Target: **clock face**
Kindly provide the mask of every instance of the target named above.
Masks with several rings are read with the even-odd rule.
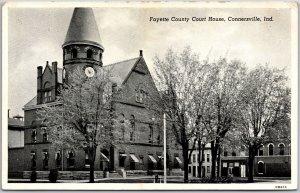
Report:
[[[85,72],[86,76],[91,77],[93,77],[95,74],[95,70],[91,67],[87,67],[86,69],[85,67]]]

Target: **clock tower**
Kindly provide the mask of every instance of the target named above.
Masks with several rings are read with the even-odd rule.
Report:
[[[83,72],[86,76],[91,77],[95,75],[99,71],[103,64],[102,61],[102,56],[104,51],[104,47],[102,45],[97,25],[92,8],[75,8],[72,16],[66,37],[64,42],[62,46],[63,52],[63,61],[64,71],[66,82],[69,78],[68,79],[69,75],[74,72],[75,68]]]

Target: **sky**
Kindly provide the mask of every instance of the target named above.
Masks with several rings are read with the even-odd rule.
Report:
[[[140,56],[138,50],[143,50],[145,60],[151,72],[153,68],[153,59],[155,55],[163,57],[169,47],[179,52],[186,46],[191,46],[192,50],[200,55],[202,59],[208,57],[212,60],[216,60],[221,57],[225,57],[229,59],[238,59],[245,63],[250,68],[258,64],[263,64],[267,63],[271,66],[282,68],[286,67],[288,76],[291,68],[291,32],[290,13],[288,9],[269,9],[239,8],[235,9],[205,8],[135,8],[107,7],[105,8],[93,8],[103,45],[105,49],[103,57],[104,65]],[[58,67],[62,67],[62,51],[61,46],[64,42],[72,14],[74,8],[9,8],[8,15],[8,104],[11,117],[17,114],[24,115],[22,107],[36,95],[37,79],[37,66],[45,66],[47,62],[58,61]],[[274,21],[270,22],[208,22],[150,22],[150,17],[195,17],[201,17],[242,17],[272,17]]]

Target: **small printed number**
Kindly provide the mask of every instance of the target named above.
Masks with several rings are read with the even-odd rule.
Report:
[[[275,188],[281,189],[288,188],[286,186],[275,186]]]

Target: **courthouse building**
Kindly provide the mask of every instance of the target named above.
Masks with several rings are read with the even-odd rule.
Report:
[[[143,56],[142,50],[136,53],[138,57],[108,65],[103,64],[102,59],[104,55],[104,46],[101,41],[97,25],[91,8],[75,8],[72,17],[66,36],[65,41],[62,45],[63,68],[58,68],[57,62],[46,63],[45,68],[41,66],[37,67],[37,92],[35,97],[24,106],[25,123],[24,152],[24,167],[23,171],[28,171],[35,169],[39,171],[57,168],[61,170],[88,170],[89,166],[86,160],[87,156],[84,150],[64,149],[58,149],[54,147],[48,136],[51,130],[37,121],[37,110],[41,108],[44,103],[58,105],[57,97],[58,91],[68,76],[76,69],[82,69],[82,73],[87,68],[95,73],[102,68],[111,68],[115,83],[122,88],[122,99],[114,102],[114,113],[121,119],[131,120],[131,129],[126,130],[123,144],[119,146],[98,147],[95,163],[95,170],[103,170],[107,169],[111,171],[132,170],[150,171],[163,169],[163,128],[160,119],[155,119],[155,114],[148,109],[144,103],[144,98],[150,94],[159,95],[155,85]],[[169,155],[171,162],[178,159],[173,157],[175,156],[182,160],[179,155],[172,153]]]

